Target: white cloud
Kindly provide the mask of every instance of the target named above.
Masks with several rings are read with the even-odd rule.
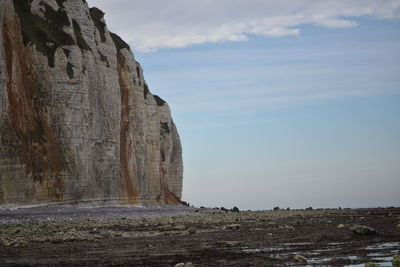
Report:
[[[400,0],[247,0],[119,0],[88,0],[90,6],[97,6],[106,12],[106,18],[110,29],[119,34],[127,41],[133,45],[135,49],[142,51],[152,51],[164,48],[175,48],[210,42],[233,41],[245,41],[250,34],[274,37],[294,35],[300,34],[300,25],[309,24],[333,28],[339,27],[343,28],[357,26],[356,17],[367,16],[382,19],[400,19]]]

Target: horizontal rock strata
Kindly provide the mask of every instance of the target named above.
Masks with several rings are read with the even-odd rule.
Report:
[[[150,92],[144,79],[142,69],[129,47],[122,39],[108,30],[104,20],[104,13],[96,8],[89,8],[85,0],[0,0],[0,205],[84,202],[100,202],[126,204],[179,204],[181,199],[183,167],[180,140],[167,103]]]

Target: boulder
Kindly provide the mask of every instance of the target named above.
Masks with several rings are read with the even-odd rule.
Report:
[[[393,258],[392,263],[393,267],[400,267],[400,255],[395,255]]]
[[[293,257],[296,262],[308,263],[306,262],[308,261],[307,258],[304,256],[299,254],[295,254],[297,255],[293,255],[295,256]]]
[[[338,224],[337,227],[338,229],[342,229],[346,226],[343,224]]]
[[[191,234],[196,234],[197,230],[195,227],[191,227],[188,229],[188,233]]]
[[[234,230],[238,230],[240,229],[240,225],[238,224],[231,224],[224,227],[226,228],[226,229],[234,231]]]
[[[352,225],[354,226],[350,227],[350,232],[351,230],[354,234],[361,235],[372,235],[376,234],[376,230],[370,227],[362,225]]]
[[[231,211],[234,212],[240,212],[240,211],[236,206],[232,208]]]

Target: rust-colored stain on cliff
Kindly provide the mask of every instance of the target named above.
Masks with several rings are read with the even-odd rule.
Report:
[[[54,132],[50,124],[46,115],[46,107],[41,101],[39,95],[39,87],[37,82],[37,78],[32,69],[32,61],[30,57],[28,49],[23,45],[22,35],[18,17],[14,16],[6,16],[4,19],[3,30],[4,44],[6,56],[7,80],[7,95],[9,103],[8,112],[8,116],[9,122],[17,137],[18,151],[20,159],[25,165],[27,175],[31,175],[35,181],[43,187],[43,191],[49,193],[48,197],[58,200],[63,200],[64,185],[63,180],[58,176],[64,170],[64,162],[61,151]]]
[[[133,163],[136,159],[131,157],[134,157],[133,150],[133,141],[129,133],[130,129],[130,124],[129,115],[130,111],[129,104],[129,91],[133,89],[132,81],[129,67],[126,65],[124,56],[121,53],[117,47],[117,55],[118,63],[117,67],[120,89],[121,87],[121,111],[120,144],[121,177],[124,183],[122,186],[126,194],[124,204],[135,204],[139,203],[139,192],[137,182],[134,176],[137,172],[131,168],[133,168]]]
[[[161,162],[160,169],[160,177],[161,193],[164,201],[165,202],[160,204],[182,205],[184,203],[175,195],[171,192],[168,186],[168,184],[166,180],[166,172]],[[162,153],[163,153],[162,149],[161,152]]]

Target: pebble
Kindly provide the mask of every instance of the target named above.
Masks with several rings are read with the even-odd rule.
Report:
[[[240,225],[238,224],[230,224],[232,225],[228,225],[227,224],[226,229],[231,230],[239,230],[240,229]]]
[[[184,225],[176,225],[173,229],[175,230],[182,231],[182,230],[186,230],[187,227]]]
[[[187,263],[179,263],[174,266],[175,267],[194,267],[194,264],[190,262],[185,262]]]
[[[196,234],[197,230],[195,227],[191,227],[188,229],[188,233],[191,234]]]
[[[370,227],[361,225],[353,225],[350,229],[352,232],[358,235],[371,235],[376,234],[376,230]]]
[[[295,230],[295,227],[286,225],[285,228],[285,229],[290,230]]]
[[[393,258],[392,263],[393,267],[400,267],[400,255],[395,255]]]
[[[305,256],[298,254],[297,254],[293,257],[295,261],[300,262],[307,262],[307,258]]]
[[[239,246],[240,244],[240,242],[238,241],[219,241],[217,242],[218,246],[223,247],[232,247]]]

